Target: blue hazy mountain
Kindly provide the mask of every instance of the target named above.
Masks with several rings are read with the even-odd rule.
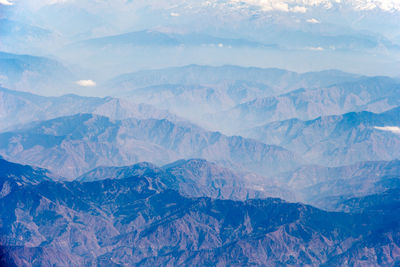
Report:
[[[49,46],[50,43],[55,42],[55,39],[58,39],[58,36],[48,29],[36,26],[26,23],[20,21],[14,20],[0,16],[0,44],[1,50],[6,51],[10,51],[16,53],[39,53],[43,51],[43,46]]]
[[[74,44],[81,47],[96,49],[95,48],[113,47],[115,50],[120,46],[142,46],[146,47],[153,46],[165,47],[188,46],[216,46],[239,47],[251,47],[255,48],[268,47],[275,47],[273,46],[243,39],[231,39],[211,36],[206,34],[194,33],[185,34],[171,33],[152,30],[145,30],[143,31],[133,32],[117,35],[102,37],[87,40]]]
[[[259,140],[263,142],[282,146],[302,154],[305,159],[312,163],[330,166],[335,166],[354,163],[360,161],[383,160],[391,160],[400,158],[400,154],[398,152],[400,148],[400,135],[396,130],[400,125],[400,108],[396,108],[379,114],[364,111],[347,113],[343,115],[325,116],[309,121],[304,121],[296,119],[275,122],[247,131],[245,135]],[[397,101],[394,99],[390,99],[386,98],[387,101]],[[385,98],[383,91],[381,96]]]
[[[0,266],[400,266],[400,35],[399,19],[400,2],[393,0],[194,0],[174,1],[148,0],[144,1],[0,0]]]
[[[346,202],[348,206],[363,207],[356,213],[327,212],[305,205],[285,202],[278,199],[250,200],[244,201],[216,200],[208,198],[188,198],[171,189],[176,181],[167,176],[148,173],[142,173],[119,179],[108,179],[90,182],[65,182],[45,181],[36,185],[27,184],[16,187],[0,199],[1,227],[2,239],[0,260],[3,265],[47,265],[122,264],[147,266],[154,265],[230,265],[239,264],[259,266],[272,265],[341,265],[347,262],[371,265],[388,265],[396,261],[395,252],[399,245],[396,238],[383,238],[389,236],[396,237],[399,231],[398,211],[399,207],[397,191]]]
[[[72,115],[80,113],[92,113],[107,116],[113,119],[120,119],[133,117],[141,119],[155,118],[158,119],[168,119],[172,121],[183,120],[165,110],[161,110],[146,104],[135,104],[130,101],[109,97],[102,98],[94,97],[85,97],[72,94],[55,97],[49,97],[41,96],[29,93],[11,90],[0,87],[0,130],[9,129],[13,127],[34,121],[42,120],[46,120],[62,116]]]
[[[130,166],[116,167],[98,167],[76,178],[76,181],[85,182],[89,182],[107,179],[122,179],[137,175],[144,176],[160,176],[170,177],[176,181],[174,185],[173,189],[178,191],[183,195],[190,197],[208,197],[222,199],[243,200],[256,198],[277,197],[293,201],[295,195],[289,191],[267,183],[266,179],[253,173],[235,172],[227,168],[222,167],[212,162],[209,162],[203,159],[190,159],[188,160],[180,160],[162,167],[158,167],[150,163],[144,162],[135,164]]]
[[[0,52],[0,82],[1,86],[17,90],[41,94],[60,95],[67,88],[76,87],[74,84],[76,77],[70,70],[61,63],[55,60],[44,57],[40,57],[28,55],[22,55]]]
[[[229,137],[217,132],[210,132],[187,122],[172,122],[165,119],[161,120],[154,119],[140,120],[136,119],[114,120],[99,115],[79,114],[74,116],[62,117],[47,121],[33,123],[13,132],[0,133],[1,154],[14,161],[21,162],[28,162],[34,165],[45,167],[65,177],[73,178],[97,166],[107,165],[112,166],[116,165],[122,166],[144,161],[152,162],[156,164],[165,164],[183,158],[202,158],[220,163],[226,166],[258,172],[262,175],[290,169],[298,165],[302,161],[297,155],[276,145],[266,145],[260,142],[238,136]]]
[[[315,165],[308,165],[300,167],[294,171],[280,174],[273,177],[279,186],[290,189],[296,193],[297,200],[325,209],[338,209],[343,201],[353,198],[382,193],[388,190],[400,189],[400,160],[394,160],[392,161],[373,161],[361,162],[351,165],[336,167],[327,167]]]
[[[262,125],[271,122],[285,120],[295,118],[302,120],[307,120],[314,119],[320,116],[335,115],[339,115],[348,112],[359,111],[384,112],[400,105],[399,93],[400,91],[400,84],[397,80],[386,77],[370,77],[356,81],[340,83],[325,87],[314,89],[299,89],[282,95],[256,99],[239,105],[229,110],[209,116],[208,118],[211,122],[220,127],[232,130],[233,132]],[[241,121],[240,127],[233,125],[232,121]]]
[[[153,70],[141,71],[121,75],[112,79],[106,83],[105,87],[115,89],[116,92],[133,91],[135,89],[153,86],[172,85],[211,85],[226,82],[250,82],[262,84],[272,89],[274,93],[296,89],[303,87],[310,88],[328,86],[337,83],[355,81],[363,76],[343,72],[335,70],[331,70],[318,72],[298,73],[281,69],[273,68],[267,68],[245,67],[230,65],[219,66],[219,67],[199,65],[188,65],[181,67],[176,67]]]
[[[212,120],[204,117],[210,113],[216,113],[231,109],[240,104],[246,103],[255,99],[262,99],[266,97],[272,97],[288,91],[302,87],[312,88],[331,85],[333,83],[355,81],[361,78],[361,76],[333,70],[327,71],[307,73],[302,74],[279,69],[246,68],[237,66],[224,66],[216,67],[208,66],[191,65],[182,67],[143,71],[122,75],[111,80],[104,86],[107,91],[112,91],[117,95],[125,96],[138,103],[150,103],[164,109],[168,109],[182,117],[186,117],[205,127],[216,128]],[[217,130],[225,131],[222,127]]]

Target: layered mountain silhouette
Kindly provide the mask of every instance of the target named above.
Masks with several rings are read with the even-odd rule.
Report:
[[[122,119],[132,117],[142,119],[154,118],[159,119],[167,119],[172,121],[183,120],[165,110],[162,110],[146,104],[135,104],[129,101],[122,99],[107,97],[103,98],[95,97],[85,97],[72,94],[56,97],[49,97],[41,96],[29,93],[0,88],[0,130],[8,129],[34,121],[46,120],[54,118],[82,113],[92,113],[106,116],[115,119]]]
[[[166,164],[184,158],[202,158],[235,168],[253,171],[263,175],[291,169],[301,164],[301,158],[293,153],[281,147],[274,145],[267,145],[252,139],[248,139],[238,136],[226,136],[218,132],[210,132],[187,122],[173,122],[166,120],[149,119],[145,120],[131,119],[113,121],[107,117],[89,114],[80,114],[72,116],[58,118],[42,122],[36,122],[15,131],[0,133],[0,154],[14,161],[27,163],[47,168],[62,176],[73,178],[97,166],[127,165],[143,161],[148,161],[157,164]]]
[[[116,77],[112,79],[104,85],[108,88],[113,88],[115,92],[124,92],[146,87],[166,85],[211,85],[229,82],[247,82],[255,84],[262,84],[270,90],[265,93],[276,92],[281,93],[300,88],[306,88],[323,87],[338,83],[355,81],[363,77],[362,76],[343,72],[335,70],[331,70],[318,72],[298,73],[281,69],[271,68],[244,67],[232,65],[227,65],[216,67],[212,66],[194,65],[187,65],[182,67],[173,67],[155,70],[148,70],[125,74]]]
[[[296,193],[296,200],[310,204],[324,209],[337,210],[340,203],[355,197],[362,197],[374,194],[379,194],[388,190],[397,189],[400,187],[400,160],[394,160],[392,161],[374,161],[362,162],[351,165],[336,167],[328,167],[313,165],[303,166],[291,172],[284,173],[274,176],[273,180],[276,184],[288,189]]]
[[[214,119],[215,123],[222,128],[227,128],[235,131],[262,125],[269,122],[278,121],[295,118],[303,120],[307,120],[314,119],[320,116],[335,115],[339,115],[347,112],[360,111],[383,112],[394,108],[400,105],[399,100],[399,95],[400,85],[396,80],[385,77],[371,77],[357,81],[345,83],[340,83],[323,88],[311,89],[299,89],[286,94],[264,98],[258,98],[249,102],[241,104],[227,111],[209,117],[210,120]],[[240,125],[233,124],[232,121],[242,121]]]
[[[246,131],[245,136],[249,136],[264,142],[279,145],[285,147],[302,154],[304,158],[310,162],[327,166],[332,166],[345,165],[361,161],[391,160],[399,158],[400,135],[396,130],[400,125],[400,108],[397,108],[378,114],[370,112],[353,112],[335,116],[325,116],[309,121],[304,121],[295,119],[277,122],[272,123]]]

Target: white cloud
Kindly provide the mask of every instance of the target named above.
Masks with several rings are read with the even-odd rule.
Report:
[[[170,16],[174,17],[178,17],[181,15],[178,13],[171,12],[170,15]]]
[[[7,5],[8,6],[13,5],[13,3],[7,0],[0,0],[0,5]]]
[[[387,126],[381,127],[375,126],[374,128],[378,130],[391,132],[395,134],[400,134],[400,127],[394,126]]]
[[[309,50],[314,51],[324,51],[324,48],[322,47],[308,47],[305,49]]]
[[[84,87],[91,87],[96,86],[96,83],[92,80],[80,80],[75,83],[77,84]]]
[[[312,19],[305,20],[309,23],[316,24],[320,23],[320,21],[314,18],[310,18]]]

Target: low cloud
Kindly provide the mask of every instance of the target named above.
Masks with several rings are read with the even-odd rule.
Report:
[[[91,87],[96,86],[96,82],[95,82],[92,80],[80,80],[75,83],[77,84],[84,87]]]
[[[374,128],[378,130],[391,132],[395,134],[400,134],[400,127],[394,126],[387,126],[381,127],[375,126]]]
[[[5,5],[9,6],[13,5],[13,3],[8,1],[9,0],[0,0],[0,5]]]
[[[314,51],[324,51],[324,48],[322,47],[308,47],[305,49],[309,50]]]
[[[181,15],[178,13],[171,12],[170,15],[170,16],[174,17],[178,17]]]
[[[320,23],[320,21],[314,18],[310,18],[312,19],[308,19],[307,22],[309,23],[316,24]]]

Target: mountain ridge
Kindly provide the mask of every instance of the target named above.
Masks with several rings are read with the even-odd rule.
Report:
[[[16,188],[0,200],[2,244],[1,263],[22,265],[41,264],[80,265],[84,263],[97,264],[163,265],[174,264],[214,265],[249,264],[256,266],[284,264],[289,265],[328,265],[340,262],[364,262],[369,265],[390,264],[397,261],[393,254],[398,248],[398,241],[380,238],[386,235],[396,235],[399,229],[398,218],[389,212],[399,204],[394,202],[386,208],[381,206],[381,216],[377,216],[372,208],[359,213],[326,212],[300,203],[288,203],[276,198],[246,200],[248,201],[215,200],[208,198],[187,198],[168,188],[169,179],[139,176],[122,179],[109,179],[87,183],[45,181],[36,185],[27,185]],[[388,226],[382,231],[381,225]],[[56,251],[62,253],[54,257]],[[384,250],[388,245],[389,251]]]
[[[202,158],[239,169],[241,168],[260,173],[289,169],[301,163],[301,158],[290,151],[274,145],[266,145],[258,141],[237,136],[226,136],[217,132],[209,132],[195,125],[185,122],[174,123],[165,119],[161,120],[151,119],[144,120],[130,119],[119,121],[114,121],[104,116],[88,114],[81,114],[67,117],[62,117],[47,121],[34,123],[17,131],[0,134],[1,148],[1,154],[15,161],[26,162],[45,167],[66,177],[72,178],[97,166],[106,165],[114,166],[131,164],[140,161],[150,161],[157,164],[165,164],[183,158]]]

